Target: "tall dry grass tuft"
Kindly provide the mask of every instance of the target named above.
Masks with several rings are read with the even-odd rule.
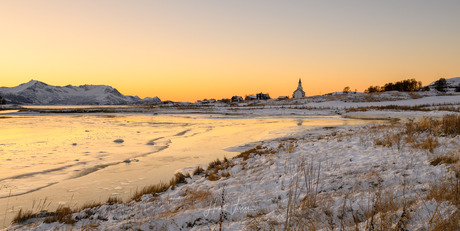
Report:
[[[233,159],[238,158],[243,158],[243,162],[244,161],[248,159],[252,156],[259,155],[273,154],[276,152],[272,149],[269,149],[261,145],[257,145],[257,146],[253,148],[243,152],[233,158]]]
[[[102,203],[98,202],[88,202],[84,204],[78,209],[78,211],[82,211],[86,209],[89,209],[102,206]]]
[[[21,208],[19,211],[13,219],[12,223],[16,224],[25,222],[25,221],[29,219],[37,217],[35,215],[32,211],[23,211]]]
[[[446,218],[441,217],[441,218],[434,221],[434,225],[430,231],[458,231],[460,228],[460,210],[457,210],[455,213],[450,216]]]
[[[157,184],[144,187],[142,190],[138,191],[137,190],[131,198],[131,200],[140,201],[143,195],[147,194],[151,194],[154,196],[155,196],[160,193],[167,191],[169,189],[170,185],[166,183],[161,182]]]
[[[444,115],[441,121],[441,129],[444,134],[448,135],[455,136],[460,134],[460,115],[455,115],[451,114],[451,115]]]
[[[294,169],[287,169],[288,172],[295,171],[296,173],[289,183],[288,202],[286,208],[286,213],[284,223],[284,230],[317,230],[317,226],[318,220],[312,216],[312,212],[318,205],[317,197],[318,195],[318,190],[321,168],[321,163],[318,163],[318,167],[315,167],[313,160],[309,161],[302,159],[295,167]],[[305,192],[305,196],[301,197],[302,192]]]
[[[403,221],[405,216],[407,216],[407,212],[400,200],[397,199],[392,193],[384,192],[379,185],[379,189],[375,192],[373,200],[371,207],[370,213],[366,213],[367,217],[366,226],[366,230],[391,230],[395,227],[405,226]],[[403,211],[401,215],[398,214],[398,209]]]
[[[216,181],[220,179],[221,177],[216,174],[217,173],[211,172],[208,177],[208,180],[212,181]]]
[[[449,154],[437,156],[430,160],[430,164],[434,166],[441,165],[441,164],[445,164],[450,165],[458,163],[460,159],[455,153],[451,153]]]
[[[318,163],[318,166],[316,171],[314,168],[314,164],[312,159],[310,162],[303,160],[300,169],[303,173],[306,192],[305,196],[302,200],[302,209],[318,207],[317,206],[317,199],[319,182],[321,169],[321,162]]]
[[[193,172],[193,176],[202,174],[204,171],[204,169],[199,166],[197,166],[197,167]]]
[[[209,170],[215,168],[215,167],[220,165],[223,163],[220,161],[221,160],[217,158],[215,161],[210,162],[207,168],[207,170]]]
[[[119,203],[123,203],[122,199],[118,197],[114,196],[112,196],[108,198],[106,202],[106,203],[111,205]]]
[[[50,214],[52,215],[46,218],[45,218],[43,222],[46,223],[52,223],[56,222],[68,224],[73,224],[76,222],[72,217],[72,215],[73,211],[68,207],[60,207],[53,213]]]
[[[179,172],[174,175],[174,177],[170,180],[170,184],[169,184],[173,190],[174,190],[177,184],[186,184],[186,178],[191,178],[190,174],[188,173],[184,175],[183,173]]]
[[[454,175],[444,180],[440,182],[433,182],[430,186],[426,199],[430,200],[434,199],[439,202],[444,201],[448,201],[455,205],[460,209],[460,180],[456,175],[458,175],[457,172]]]
[[[376,145],[386,147],[391,147],[389,148],[396,146],[399,151],[401,149],[403,144],[402,141],[403,135],[399,132],[386,131],[383,135],[383,137],[375,138],[374,141],[374,145]]]
[[[423,150],[426,150],[432,153],[434,152],[434,149],[440,145],[438,141],[438,138],[430,135],[429,135],[419,143],[416,143],[412,146]]]

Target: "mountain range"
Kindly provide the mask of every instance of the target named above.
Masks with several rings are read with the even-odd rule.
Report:
[[[88,85],[74,86],[70,85],[64,86],[53,86],[36,80],[32,80],[15,87],[0,87],[0,96],[9,104],[49,105],[118,105],[141,104],[152,104],[161,103],[161,100],[157,97],[150,98],[150,97],[142,99],[137,96],[126,96],[122,94],[116,89],[110,86],[104,85]]]

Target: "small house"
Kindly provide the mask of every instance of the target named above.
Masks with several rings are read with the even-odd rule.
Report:
[[[240,96],[234,96],[231,98],[231,102],[235,102],[238,103],[243,102],[243,98]]]

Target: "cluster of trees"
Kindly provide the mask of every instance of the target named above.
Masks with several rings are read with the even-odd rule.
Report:
[[[447,82],[445,78],[441,78],[435,82],[435,89],[440,92],[445,92],[447,87]]]
[[[6,104],[6,102],[2,97],[1,95],[0,98],[0,106],[2,104]]]
[[[445,78],[441,78],[435,82],[434,85],[435,89],[440,92],[446,92],[446,91],[448,87],[448,86],[447,82]],[[456,86],[455,89],[456,92],[460,92],[460,84]]]
[[[401,81],[400,81],[393,83],[387,83],[383,86],[371,86],[367,89],[364,91],[367,93],[380,92],[391,91],[412,92],[418,89],[422,86],[422,82],[421,81],[417,81],[414,79],[409,79]]]

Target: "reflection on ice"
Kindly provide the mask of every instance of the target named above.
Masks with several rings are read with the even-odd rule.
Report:
[[[0,198],[8,198],[14,196],[20,201],[30,201],[32,197],[43,197],[51,192],[57,200],[67,200],[77,194],[79,200],[84,202],[116,193],[125,198],[131,196],[136,189],[163,180],[168,180],[176,169],[203,164],[224,156],[230,157],[255,145],[257,141],[298,134],[316,126],[331,126],[344,124],[363,123],[362,121],[348,120],[337,117],[253,117],[218,115],[158,115],[113,113],[115,114],[41,115],[9,115],[9,119],[0,121]]]

